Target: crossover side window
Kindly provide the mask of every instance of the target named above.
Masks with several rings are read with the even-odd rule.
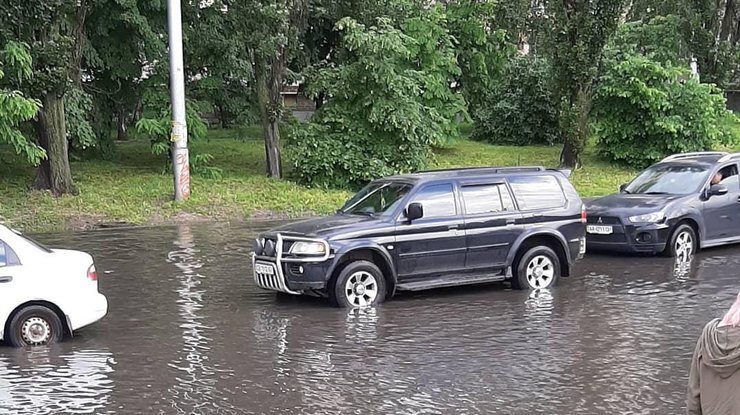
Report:
[[[513,202],[507,187],[503,184],[497,184],[493,185],[484,185],[462,186],[462,193],[466,214],[473,215],[487,213],[494,213],[514,210]]]
[[[413,201],[422,204],[424,211],[424,218],[452,217],[457,215],[456,203],[452,184],[439,184],[424,187],[419,193],[414,196]]]
[[[731,191],[740,189],[740,176],[738,176],[738,169],[736,164],[732,164],[721,169],[718,173],[722,174],[722,178],[720,184],[724,185]]]
[[[520,210],[533,210],[557,208],[564,207],[566,200],[563,191],[557,179],[550,175],[544,175],[542,176],[521,176],[509,178],[509,182],[519,206]]]

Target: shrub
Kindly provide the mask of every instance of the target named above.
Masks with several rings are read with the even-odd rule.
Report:
[[[341,65],[310,68],[305,74],[312,96],[324,91],[329,98],[307,125],[295,129],[287,137],[287,152],[298,180],[310,186],[329,187],[357,187],[376,177],[422,169],[431,155],[432,146],[445,144],[459,135],[458,125],[454,121],[455,114],[464,113],[464,102],[461,96],[452,92],[449,80],[458,73],[451,37],[443,25],[443,17],[437,8],[423,11],[421,17],[409,19],[400,31],[386,19],[379,19],[377,26],[367,28],[348,18],[342,19],[336,27],[343,32],[341,53],[345,59]]]
[[[600,81],[594,104],[595,120],[594,129],[599,152],[611,160],[641,168],[674,153],[705,150],[733,142],[733,136],[727,120],[731,115],[725,106],[725,97],[715,85],[701,83],[690,75],[688,69],[660,63],[642,55],[630,54],[606,61],[606,70]]]
[[[486,96],[483,105],[473,116],[474,120],[473,138],[495,144],[508,144],[521,145],[542,144],[551,145],[560,141],[558,125],[558,105],[553,89],[547,63],[544,59],[525,56],[514,58],[506,67],[503,77]]]

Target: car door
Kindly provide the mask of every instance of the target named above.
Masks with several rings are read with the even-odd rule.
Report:
[[[466,270],[472,271],[504,268],[510,248],[522,231],[522,225],[518,223],[521,216],[516,209],[509,189],[504,181],[497,182],[461,184],[460,191],[463,204],[467,248],[466,261]]]
[[[18,291],[21,286],[21,276],[23,268],[18,257],[13,249],[0,239],[0,326],[4,327],[6,320],[9,315],[18,304],[19,295]]]
[[[466,243],[462,217],[454,182],[424,185],[410,197],[409,203],[421,203],[424,213],[422,218],[409,222],[404,215],[399,219],[396,228],[396,248],[398,281],[402,282],[435,275],[441,275],[458,272],[464,270],[465,262]]]
[[[722,179],[719,184],[726,186],[728,190],[727,194],[710,196],[704,203],[704,208],[703,213],[706,231],[706,240],[713,240],[730,238],[740,236],[740,176],[738,176],[738,168],[736,163],[721,167],[717,172],[722,173]],[[714,171],[710,177],[714,177],[715,173]]]

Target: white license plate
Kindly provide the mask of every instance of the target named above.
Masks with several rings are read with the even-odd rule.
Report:
[[[613,230],[612,226],[596,225],[588,225],[587,227],[587,231],[588,233],[605,235],[614,233],[613,232]]]
[[[255,272],[259,274],[270,275],[274,275],[275,273],[274,267],[272,265],[256,263],[255,266]]]

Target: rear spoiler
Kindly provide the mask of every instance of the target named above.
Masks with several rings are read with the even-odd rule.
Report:
[[[562,174],[567,178],[569,178],[570,177],[572,173],[572,169],[559,168],[557,169],[548,169],[549,171],[553,171],[558,172]]]

